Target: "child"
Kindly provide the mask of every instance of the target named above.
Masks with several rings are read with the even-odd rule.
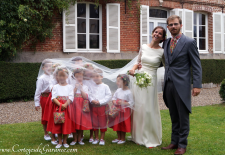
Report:
[[[97,85],[95,90],[93,91],[95,92],[91,92],[89,99],[92,105],[92,115],[93,127],[95,136],[95,140],[91,143],[94,144],[98,144],[99,140],[98,136],[99,130],[100,127],[101,135],[101,139],[99,145],[105,145],[104,137],[107,130],[107,118],[105,113],[107,104],[110,100],[112,96],[108,85],[107,85],[103,83],[102,84],[103,74],[102,70],[98,69],[95,69],[94,72],[94,81]]]
[[[71,145],[75,145],[77,141],[80,145],[84,145],[84,143],[82,140],[83,130],[88,130],[92,129],[92,127],[91,116],[90,111],[84,111],[83,106],[83,104],[89,104],[89,102],[87,103],[84,101],[88,99],[88,86],[84,85],[83,82],[83,69],[79,68],[78,68],[74,70],[73,74],[74,79],[71,81],[74,88],[74,94],[75,92],[74,100],[72,104],[73,110],[74,111],[70,113],[75,117],[72,118],[74,122],[73,127],[73,131],[77,130],[77,134],[73,133],[73,141],[69,144]]]
[[[42,69],[44,73],[44,74],[38,78],[36,85],[36,90],[34,98],[35,104],[35,109],[38,111],[40,109],[40,105],[42,109],[42,116],[41,123],[43,124],[44,134],[45,132],[44,139],[47,140],[51,140],[51,138],[46,130],[47,126],[47,121],[43,119],[43,117],[45,110],[46,103],[50,92],[49,85],[49,81],[51,77],[51,73],[52,67],[51,69],[52,63],[52,62],[46,59],[46,60],[43,61],[41,67],[42,65]]]
[[[113,140],[112,143],[122,144],[125,143],[125,138],[126,132],[130,132],[131,130],[131,121],[130,114],[131,116],[131,111],[129,107],[132,107],[133,103],[133,97],[132,93],[129,89],[128,87],[130,80],[129,81],[129,76],[125,74],[121,74],[123,75],[118,75],[117,80],[117,86],[119,87],[113,96],[112,100],[114,105],[119,109],[119,114],[115,117],[114,122],[112,127],[114,131],[117,131],[118,139]]]
[[[50,113],[49,113],[51,110],[54,103],[52,103],[52,94],[50,91],[50,93],[47,100],[44,113],[43,117],[43,121],[44,120],[48,122]],[[49,90],[52,91],[54,85],[55,85],[59,82],[57,82],[55,69],[59,66],[62,66],[58,63],[52,63],[52,71],[53,75],[51,77],[49,81]],[[57,145],[58,143],[55,138],[55,134],[52,134],[51,137],[52,137],[51,142],[53,145]],[[57,137],[57,134],[56,135]]]
[[[94,91],[96,87],[96,85],[92,78],[93,76],[93,72],[94,68],[92,64],[87,63],[87,64],[84,65],[84,68],[86,68],[84,71],[84,78],[83,83],[88,86],[88,87],[90,91],[88,92],[94,92]],[[93,134],[94,130],[92,129],[91,128],[90,133],[89,143],[92,143],[94,141],[93,136]],[[91,104],[90,106],[90,110],[92,108]]]
[[[83,61],[81,57],[74,57],[71,61],[76,65],[82,66],[83,65]]]
[[[71,85],[67,84],[66,80],[68,77],[68,70],[65,68],[67,67],[58,67],[55,72],[58,82],[58,84],[54,85],[52,91],[52,103],[53,101],[52,108],[50,115],[49,122],[47,130],[52,132],[54,134],[58,134],[59,145],[56,145],[56,148],[61,148],[62,144],[62,133],[63,135],[63,146],[66,148],[70,147],[69,146],[67,143],[67,137],[72,131],[72,122],[69,116],[69,112],[70,108],[69,104],[72,102],[74,97],[73,88]],[[54,121],[54,115],[53,117],[54,112],[58,112],[59,110],[60,105],[61,105],[61,109],[65,114],[65,122],[60,124],[55,124]]]

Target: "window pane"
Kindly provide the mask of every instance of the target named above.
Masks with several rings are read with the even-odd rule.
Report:
[[[99,49],[99,35],[90,35],[90,48],[93,49]]]
[[[162,26],[166,31],[167,33],[167,23],[158,23],[158,26]]]
[[[99,18],[99,7],[95,7],[97,6],[94,4],[90,4],[90,18]]]
[[[91,19],[90,20],[89,24],[90,22],[90,33],[99,33],[99,20],[95,20]]]
[[[78,5],[77,3],[77,17],[86,17],[86,4],[79,3]]]
[[[194,26],[194,37],[197,37],[197,26]]]
[[[197,13],[194,13],[194,25],[197,25]]]
[[[206,31],[205,26],[199,26],[199,37],[205,37],[206,35]]]
[[[206,39],[199,39],[199,50],[206,50]]]
[[[158,9],[149,9],[149,15],[150,17],[163,18],[167,18],[167,11]]]
[[[149,34],[150,32],[149,39],[150,43],[152,40],[152,32],[154,28],[154,23],[153,22],[149,22]]]
[[[86,47],[86,34],[78,34],[78,48],[80,48],[83,49],[81,48],[85,49]]]
[[[199,12],[199,25],[206,25],[205,22],[205,15],[204,14],[200,14]]]
[[[86,33],[86,19],[77,19],[78,25],[77,29],[78,33]]]

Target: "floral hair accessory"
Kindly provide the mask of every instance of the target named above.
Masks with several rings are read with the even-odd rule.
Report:
[[[120,77],[125,83],[127,87],[128,86],[130,82],[129,76],[125,74],[121,74],[116,77]]]
[[[52,66],[53,70],[54,69],[59,66],[61,65],[58,63],[54,64]]]
[[[85,63],[83,67],[87,68],[92,67],[93,67],[93,65],[88,63],[86,65]]]

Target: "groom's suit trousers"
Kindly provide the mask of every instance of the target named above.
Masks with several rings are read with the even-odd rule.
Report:
[[[189,111],[180,97],[172,81],[167,79],[164,91],[165,95],[167,101],[171,119],[172,123],[172,127],[171,142],[173,144],[178,145],[179,148],[186,148],[187,144],[187,139],[189,132]]]

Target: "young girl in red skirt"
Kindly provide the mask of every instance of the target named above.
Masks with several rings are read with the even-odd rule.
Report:
[[[128,86],[130,81],[129,78],[129,76],[125,74],[120,74],[122,75],[118,75],[117,80],[117,86],[119,87],[115,93],[112,99],[114,105],[119,109],[119,113],[118,114],[114,119],[112,124],[114,125],[110,128],[113,128],[113,131],[117,131],[117,135],[119,137],[111,142],[113,143],[121,144],[125,143],[125,140],[126,132],[131,132],[131,111],[130,107],[132,107],[133,103],[133,96],[131,91],[130,91]]]
[[[51,77],[52,68],[52,62],[46,59],[42,63],[42,69],[44,72],[44,74],[39,77],[36,84],[36,89],[34,98],[35,104],[35,109],[38,111],[40,108],[41,105],[42,113],[41,124],[43,125],[44,133],[44,139],[47,140],[51,140],[51,138],[48,134],[47,130],[47,120],[44,119],[44,114],[46,110],[48,111],[49,110],[44,107],[46,107],[47,100],[49,96],[50,92],[49,85],[49,81]]]
[[[92,129],[92,124],[90,110],[88,111],[84,111],[86,110],[84,106],[84,104],[89,105],[88,99],[88,86],[84,85],[83,82],[83,74],[84,70],[80,68],[75,68],[73,74],[73,78],[71,81],[71,83],[74,88],[74,100],[72,104],[72,108],[71,113],[72,117],[71,117],[74,122],[73,125],[73,141],[69,144],[71,145],[75,145],[77,141],[80,145],[84,145],[84,143],[82,140],[83,130],[88,130]],[[74,132],[77,131],[77,134]]]
[[[62,145],[66,148],[70,147],[69,146],[67,143],[67,137],[72,131],[72,122],[69,116],[70,106],[69,107],[70,104],[73,100],[74,96],[73,87],[66,82],[66,80],[68,77],[68,70],[64,67],[58,67],[55,72],[56,72],[56,76],[58,81],[58,84],[54,85],[52,91],[52,108],[50,112],[49,120],[47,130],[52,132],[54,134],[58,134],[58,136],[59,144],[55,147],[57,148],[61,148]],[[59,109],[61,105],[61,111],[65,113],[65,123],[55,124],[54,119],[54,112],[59,112]],[[62,142],[62,134],[63,136],[63,145]]]

